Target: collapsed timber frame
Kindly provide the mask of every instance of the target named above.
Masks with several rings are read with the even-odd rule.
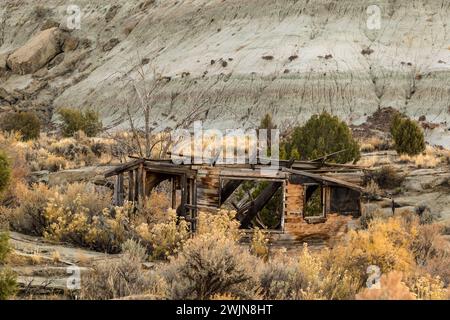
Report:
[[[134,158],[134,160],[116,167],[106,173],[105,177],[115,177],[114,205],[122,205],[125,200],[133,202],[137,207],[144,205],[153,190],[164,181],[170,181],[171,205],[179,217],[183,217],[190,222],[192,231],[196,230],[197,218],[199,211],[215,212],[225,204],[245,181],[266,182],[264,188],[255,198],[243,203],[233,204],[242,228],[247,229],[259,221],[258,215],[278,191],[282,193],[282,207],[281,220],[278,229],[282,232],[295,229],[299,224],[313,224],[326,222],[328,214],[333,214],[357,217],[361,216],[361,197],[365,190],[360,186],[361,170],[358,166],[327,163],[325,157],[314,161],[280,161],[278,166],[274,169],[267,165],[259,164],[226,164],[206,165],[186,164],[176,165],[169,159],[156,159]],[[312,216],[306,214],[306,205],[314,192],[320,192],[320,213]]]

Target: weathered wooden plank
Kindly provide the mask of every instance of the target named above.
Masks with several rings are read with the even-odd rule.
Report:
[[[295,214],[300,215],[303,211],[304,192],[304,188],[302,185],[298,184],[287,183],[285,190],[285,213],[288,215]]]
[[[324,183],[329,183],[334,184],[339,186],[343,186],[353,190],[361,192],[365,189],[357,185],[341,180],[335,178],[327,177],[323,175],[314,174],[309,172],[302,171],[290,169],[283,169],[283,170],[292,174],[308,177],[319,182]]]
[[[128,201],[133,201],[134,197],[134,176],[133,171],[128,171]]]
[[[186,215],[187,194],[187,176],[185,175],[181,175],[180,183],[181,191],[181,202],[176,211],[178,216],[185,217]]]
[[[139,171],[140,170],[136,169],[134,171],[134,201],[137,203],[139,199]]]
[[[120,173],[116,176],[116,183],[115,181],[114,191],[113,204],[117,206],[119,206],[123,205],[124,189],[123,179],[123,175],[124,174]]]
[[[233,193],[238,187],[242,184],[243,180],[230,180],[224,185],[220,193],[220,204],[223,204]]]
[[[118,166],[117,167],[112,169],[105,172],[104,176],[106,177],[110,177],[118,174],[119,173],[131,170],[134,170],[140,164],[144,162],[144,160],[140,159],[138,159]]]
[[[143,164],[140,164],[138,170],[138,174],[137,178],[138,186],[137,191],[138,189],[138,202],[140,206],[142,206],[144,202],[144,182],[145,184],[144,175],[144,168]]]
[[[171,180],[171,207],[172,209],[176,209],[176,179],[177,179],[176,177],[172,177]]]

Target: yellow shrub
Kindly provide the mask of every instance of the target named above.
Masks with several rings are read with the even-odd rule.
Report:
[[[345,270],[350,271],[353,276],[361,278],[361,284],[364,280],[367,267],[371,265],[379,266],[383,274],[393,270],[402,271],[409,271],[415,267],[414,257],[411,248],[414,238],[417,234],[417,221],[407,225],[401,217],[391,217],[386,220],[376,219],[370,222],[367,230],[350,231],[348,235],[348,242],[338,246],[331,250],[326,258],[329,265],[335,265],[340,266]]]
[[[14,193],[18,200],[18,206],[13,209],[9,217],[9,222],[13,229],[28,234],[40,236],[43,234],[44,230],[47,226],[47,221],[44,214],[48,199],[54,196],[55,190],[50,189],[47,185],[41,184],[36,184],[29,188],[23,183],[18,183],[15,188]]]
[[[40,164],[40,169],[45,170],[47,170],[51,172],[56,172],[60,170],[65,169],[67,166],[67,161],[65,158],[51,154],[48,154],[45,158],[41,159],[40,158],[39,166]]]
[[[22,142],[19,134],[14,134],[0,133],[0,148],[6,155],[10,163],[11,172],[8,186],[2,193],[0,199],[3,203],[9,205],[16,201],[16,195],[14,191],[17,184],[25,182],[25,178],[29,173],[29,165],[27,159],[27,154],[30,149],[30,143]]]
[[[220,210],[217,213],[213,214],[201,212],[198,216],[197,234],[220,234],[225,235],[236,241],[240,239],[243,235],[243,232],[239,229],[240,225],[239,221],[235,220],[236,211]]]
[[[171,205],[169,197],[165,193],[161,192],[153,191],[150,196],[146,201],[145,207],[141,208],[135,218],[134,223],[138,225],[144,223],[151,224],[171,220],[171,216],[166,214]]]
[[[136,228],[136,231],[139,236],[152,247],[152,257],[156,259],[164,258],[165,259],[177,251],[183,244],[190,235],[188,225],[184,219],[178,220],[175,210],[171,209],[167,213],[168,217],[167,221],[155,224],[150,227],[147,223],[143,223]]]
[[[448,298],[448,294],[447,290],[442,282],[439,277],[434,277],[434,278],[426,274],[411,278],[407,283],[412,293],[415,294],[415,297],[420,300],[444,300]]]
[[[264,259],[267,259],[269,255],[269,248],[268,243],[269,241],[266,236],[259,228],[255,228],[252,236],[251,245],[251,252],[256,255]]]
[[[115,252],[119,252],[121,244],[130,237],[128,229],[129,225],[127,206],[114,208],[113,210],[107,209],[110,199],[110,194],[97,192],[95,197],[91,196],[95,191],[93,186],[78,183],[70,185],[64,190],[59,190],[49,199],[45,209],[44,216],[48,224],[43,235],[48,238],[60,241],[68,242],[102,251]]]

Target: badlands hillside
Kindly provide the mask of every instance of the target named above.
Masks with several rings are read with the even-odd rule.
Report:
[[[49,126],[57,107],[93,108],[99,111],[107,125],[127,124],[124,115],[129,109],[138,123],[142,118],[137,92],[151,103],[153,126],[162,128],[178,125],[189,115],[213,125],[227,128],[238,126],[250,127],[259,122],[264,113],[271,112],[278,123],[300,122],[317,112],[327,110],[354,124],[360,124],[379,107],[394,107],[415,118],[425,115],[428,121],[442,124],[445,131],[450,117],[450,2],[445,0],[378,1],[381,15],[378,29],[370,25],[378,17],[366,9],[374,1],[292,0],[133,0],[90,1],[86,0],[55,0],[43,1],[21,0],[2,0],[0,7],[0,111],[36,109]],[[80,10],[79,28],[73,29],[74,15],[68,5],[77,5]]]

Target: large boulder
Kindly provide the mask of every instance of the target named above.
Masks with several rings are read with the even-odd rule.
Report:
[[[61,46],[60,30],[56,27],[45,30],[41,32],[31,39],[24,45],[18,49],[8,57],[7,62],[8,66],[14,73],[23,75],[26,74],[33,73],[41,68],[62,51]]]

